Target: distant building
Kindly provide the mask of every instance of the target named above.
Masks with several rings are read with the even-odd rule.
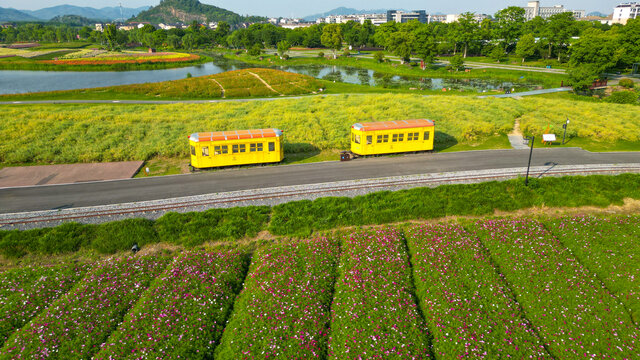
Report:
[[[547,19],[552,16],[558,14],[566,12],[570,12],[573,14],[574,18],[579,19],[585,16],[586,13],[585,10],[571,10],[567,9],[562,5],[557,5],[550,7],[544,7],[540,6],[540,1],[529,1],[526,7],[523,7],[525,11],[525,19],[528,21],[538,16],[542,17],[543,19]]]
[[[442,15],[445,17],[443,21],[439,21],[441,22],[450,23],[457,22],[460,18],[462,14],[450,14],[446,15]],[[489,18],[489,16],[485,14],[474,14],[473,19],[477,22],[481,22],[485,19]]]
[[[397,23],[404,23],[408,22],[412,20],[417,20],[422,23],[427,23],[427,15],[425,10],[416,10],[408,12],[393,10],[387,10],[387,22],[395,21]]]
[[[616,24],[626,24],[629,19],[634,19],[639,18],[638,15],[640,15],[640,3],[634,2],[629,2],[627,3],[622,3],[614,8],[614,12],[612,18],[612,23]]]
[[[350,21],[354,21],[363,24],[367,20],[371,21],[373,25],[379,25],[387,22],[387,16],[384,14],[354,14],[350,15],[332,15],[322,18],[317,19],[316,23],[320,24],[321,23],[346,23]]]
[[[440,22],[445,23],[447,20],[447,15],[438,14],[436,15],[430,15],[432,14],[428,15],[428,23],[436,22]]]

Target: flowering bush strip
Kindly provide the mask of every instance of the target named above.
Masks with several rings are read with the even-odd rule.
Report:
[[[334,300],[331,311],[332,315],[329,349],[330,358],[338,359],[411,358],[415,359],[426,358],[431,355],[427,329],[414,298],[411,268],[403,239],[399,231],[391,228],[372,231],[359,231],[343,236],[341,261],[339,267],[340,275],[336,283]]]
[[[0,302],[0,346],[15,331],[23,326],[50,304],[70,290],[74,284],[82,278],[90,266],[83,264],[65,264],[56,266],[25,267],[0,276],[3,290],[7,281],[12,281],[11,294],[3,293]]]
[[[640,216],[626,216],[609,217],[599,216],[567,216],[547,222],[547,228],[559,237],[560,241],[572,251],[582,264],[595,273],[629,310],[636,324],[640,324]]]
[[[436,358],[444,359],[549,358],[550,356],[523,313],[510,290],[493,265],[486,251],[477,239],[469,234],[459,225],[442,224],[431,226],[416,226],[409,229],[406,236],[412,259],[414,278],[417,293],[425,319],[433,336],[433,348]]]
[[[116,328],[125,314],[135,303],[151,281],[167,266],[168,258],[156,256],[144,256],[111,259],[95,264],[92,271],[66,295],[56,301],[24,327],[11,336],[0,351],[0,359],[80,359],[89,358],[99,350],[100,346]]]
[[[93,359],[138,359],[142,358],[165,359],[175,359],[179,358],[196,359],[210,358],[221,335],[237,294],[241,290],[249,259],[245,253],[238,250],[230,251],[195,251],[187,252],[177,258],[169,268],[156,280],[131,311],[126,316],[116,332],[111,335],[103,348]]]
[[[142,55],[128,55],[120,56],[102,57],[73,59],[47,60],[39,61],[44,64],[67,65],[100,65],[123,64],[157,63],[170,62],[187,62],[199,60],[201,56],[188,54],[178,54],[154,56],[146,56]]]
[[[532,324],[552,355],[557,358],[585,358],[636,359],[640,353],[639,339],[640,333],[635,327],[624,307],[617,299],[613,297],[598,278],[578,261],[575,256],[544,228],[540,222],[526,219],[516,220],[501,219],[476,223],[485,245],[490,251],[492,258],[497,264]]]
[[[327,350],[328,332],[331,305],[340,249],[338,242],[324,237],[310,240],[295,241],[285,244],[278,244],[262,248],[255,253],[245,286],[234,309],[233,315],[225,330],[220,346],[216,351],[216,359],[244,359],[267,358],[296,359],[325,358]]]

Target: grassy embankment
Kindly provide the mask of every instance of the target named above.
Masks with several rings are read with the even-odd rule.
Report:
[[[380,73],[407,76],[437,78],[468,79],[477,79],[494,80],[525,84],[529,83],[539,84],[546,88],[559,87],[562,81],[567,82],[567,76],[560,74],[498,69],[473,69],[467,72],[463,71],[449,71],[443,66],[432,65],[423,70],[417,66],[403,65],[394,61],[380,63],[370,58],[368,54],[356,55],[348,57],[340,56],[336,59],[321,58],[308,53],[293,54],[289,60],[282,60],[278,57],[265,55],[261,58],[243,54],[237,55],[224,51],[224,56],[230,59],[239,60],[244,62],[266,66],[324,65],[332,66],[333,65],[346,66],[373,70]],[[329,54],[330,50],[324,53]]]
[[[294,95],[360,93],[423,93],[419,91],[404,89],[389,89],[321,80],[315,79],[309,76],[291,73],[278,70],[259,68],[253,68],[226,72],[213,75],[189,78],[164,82],[114,86],[98,88],[6,95],[0,95],[0,101],[72,100],[203,100],[224,98],[229,99],[258,98],[275,97]],[[270,89],[255,77],[252,73],[257,75],[276,91]],[[224,95],[221,88],[225,89]]]
[[[91,44],[83,44],[72,48],[60,46],[41,46],[25,49],[18,49],[0,48],[0,56],[7,55],[14,55],[10,57],[0,58],[0,70],[65,71],[118,71],[149,70],[181,67],[204,63],[210,61],[210,57],[177,52],[163,53],[149,53],[138,51],[114,52],[86,48]]]
[[[426,97],[406,94],[400,95],[380,95],[351,95],[286,99],[274,101],[236,102],[204,104],[142,105],[103,104],[45,105],[3,105],[3,120],[0,124],[0,165],[12,165],[143,160],[162,163],[169,161],[186,164],[188,159],[186,136],[192,132],[276,127],[285,131],[285,151],[288,162],[315,161],[337,158],[338,150],[349,148],[348,135],[351,124],[361,121],[376,121],[415,118],[428,118],[436,121],[436,150],[441,152],[477,149],[510,148],[506,136],[512,129],[517,118],[525,135],[540,135],[550,123],[557,136],[562,137],[562,125],[568,115],[571,119],[566,146],[581,146],[590,151],[640,150],[640,117],[635,106],[535,98],[513,99],[481,99],[465,97]]]
[[[184,214],[170,213],[155,221],[141,219],[127,220],[96,225],[85,225],[70,223],[55,227],[23,231],[0,231],[0,252],[4,264],[11,264],[18,258],[35,259],[43,256],[71,254],[81,252],[108,254],[128,250],[135,243],[144,247],[157,243],[189,248],[212,242],[221,243],[257,237],[264,238],[267,230],[272,236],[308,236],[315,232],[353,226],[376,225],[405,221],[437,219],[453,216],[482,216],[533,208],[548,209],[543,213],[550,214],[552,208],[575,208],[587,206],[604,207],[623,204],[626,199],[640,200],[640,174],[626,174],[615,176],[589,176],[533,178],[527,188],[522,179],[462,185],[445,185],[434,188],[421,188],[391,192],[379,192],[353,198],[333,197],[291,202],[272,207],[260,206],[219,209]]]

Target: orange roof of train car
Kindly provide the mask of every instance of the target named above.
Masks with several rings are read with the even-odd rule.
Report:
[[[352,127],[357,130],[362,131],[372,131],[387,130],[402,129],[424,127],[430,127],[435,125],[432,120],[422,119],[415,119],[413,120],[383,121],[379,122],[356,123]]]
[[[239,130],[227,131],[211,132],[195,133],[190,135],[190,140],[195,142],[218,141],[232,140],[249,139],[270,138],[282,136],[282,131],[278,129],[256,129],[254,130]]]

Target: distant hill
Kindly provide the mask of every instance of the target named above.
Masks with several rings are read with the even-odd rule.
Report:
[[[26,13],[21,11],[9,8],[0,8],[0,21],[41,21],[41,20]]]
[[[138,16],[131,19],[128,21],[148,22],[157,24],[160,23],[172,23],[177,22],[190,23],[194,21],[202,22],[217,21],[215,22],[224,21],[232,25],[238,24],[244,22],[258,22],[266,20],[264,17],[250,16],[242,16],[234,12],[211,5],[203,4],[196,0],[161,0],[159,5],[151,8],[149,10],[141,12]]]
[[[593,16],[601,17],[605,17],[609,16],[600,12],[594,11],[595,12],[591,12],[586,15],[589,16]]]
[[[91,19],[84,17],[76,15],[63,15],[61,16],[57,16],[49,20],[50,23],[59,23],[66,24],[70,26],[92,26],[96,24],[99,20]]]
[[[304,20],[309,21],[314,21],[321,18],[332,15],[346,15],[359,14],[382,13],[386,13],[387,9],[362,10],[359,10],[352,8],[341,7],[328,11],[324,13],[311,15],[303,18]],[[396,9],[399,10],[401,9]]]
[[[122,18],[121,17],[119,7],[107,7],[99,9],[88,7],[81,7],[69,5],[61,5],[32,11],[28,10],[20,10],[23,12],[39,19],[48,20],[58,16],[73,15],[81,16],[86,18],[104,21],[110,21]],[[143,11],[148,9],[150,7],[146,6],[145,7],[135,8],[122,8],[123,15],[124,19],[127,19],[138,14]]]

